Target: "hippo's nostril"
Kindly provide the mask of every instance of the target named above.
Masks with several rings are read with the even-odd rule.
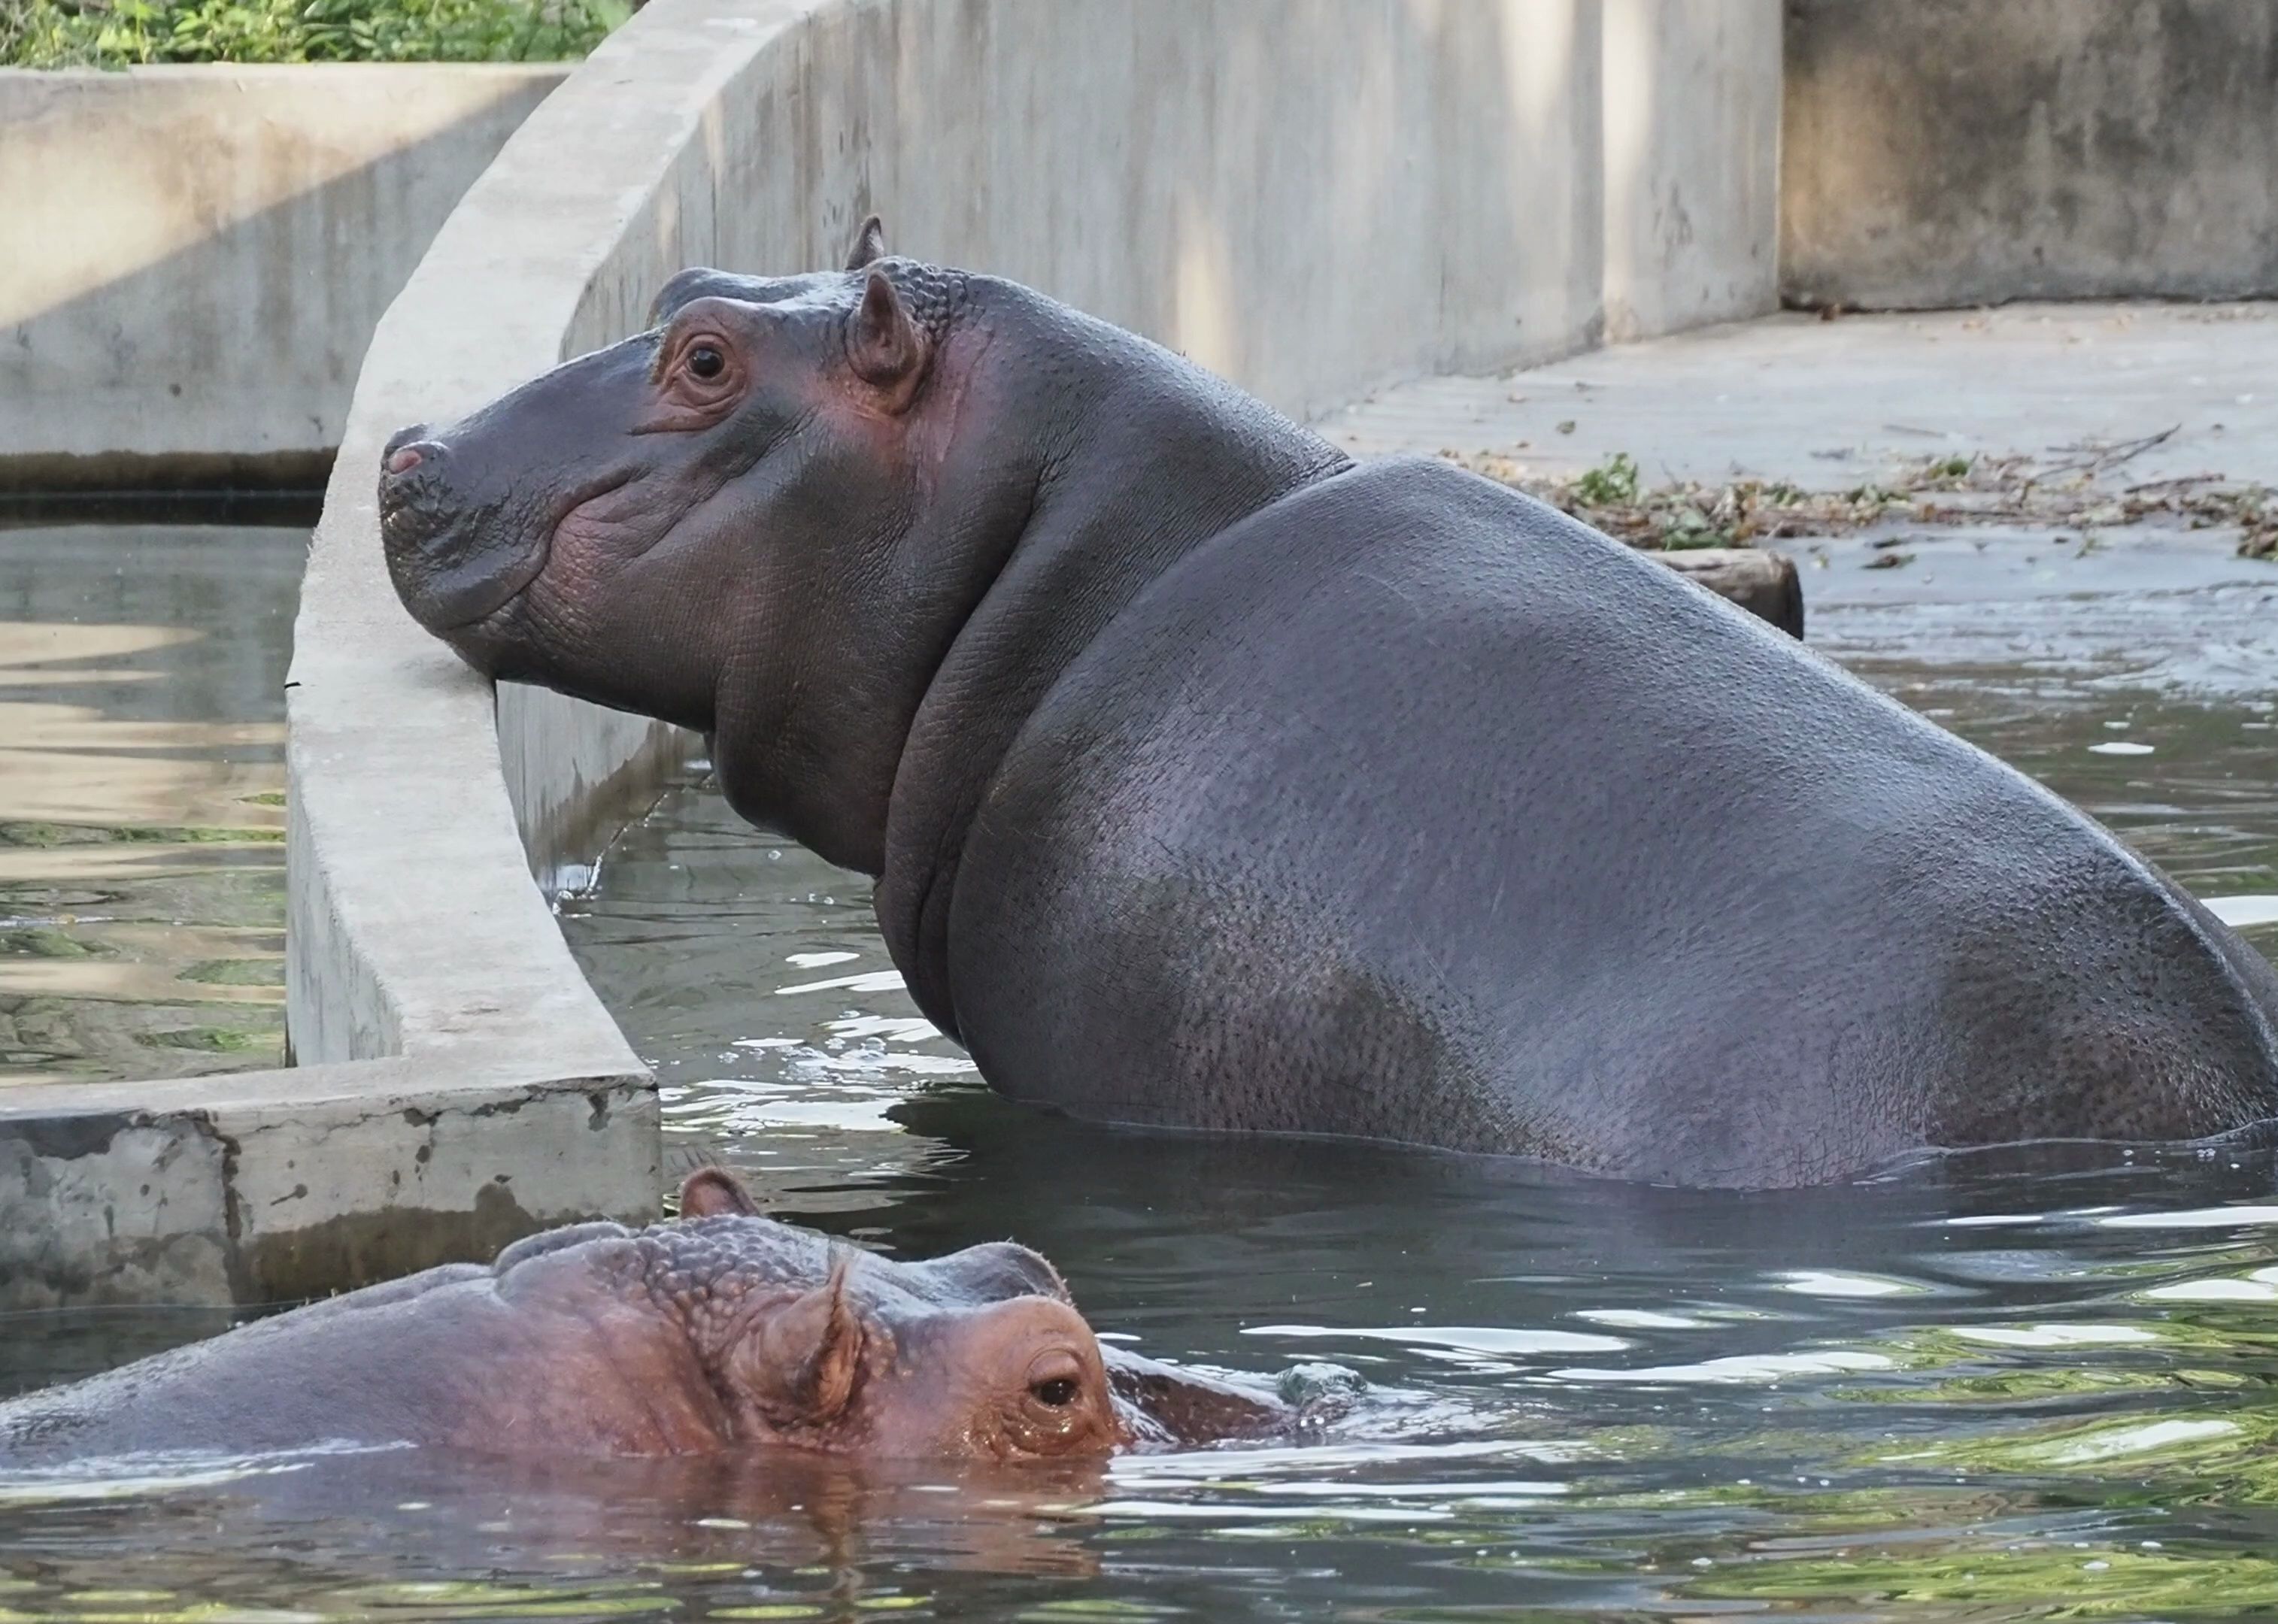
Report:
[[[392,459],[396,452],[416,441],[421,440],[427,435],[428,426],[423,423],[409,425],[399,430],[387,439],[383,451],[383,460]]]
[[[390,447],[384,456],[382,482],[384,485],[389,482],[402,479],[440,457],[444,448],[436,441],[424,438]]]

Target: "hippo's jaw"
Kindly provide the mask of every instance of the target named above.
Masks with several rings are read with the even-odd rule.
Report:
[[[408,611],[428,630],[446,639],[501,614],[547,572],[555,555],[557,539],[591,522],[619,493],[638,484],[638,470],[614,469],[590,477],[547,506],[511,499],[472,503],[454,494],[448,482],[448,454],[441,446],[430,442],[406,445],[392,451],[380,479],[378,511],[385,556],[394,583]],[[417,458],[398,469],[396,460]]]
[[[385,559],[401,601],[421,625],[446,638],[501,615],[555,563],[562,543],[592,511],[669,461],[654,441],[637,433],[641,424],[598,403],[640,385],[655,362],[655,335],[641,335],[575,360],[448,426],[412,425],[390,438],[378,461],[376,499]],[[654,544],[669,526],[628,522],[638,503],[621,500],[606,530],[613,551],[630,539],[634,554]]]
[[[551,532],[539,535],[533,545],[508,550],[485,545],[480,531],[464,519],[440,534],[420,534],[405,508],[392,509],[382,497],[381,530],[390,575],[408,611],[428,631],[447,638],[492,617],[513,603],[544,570],[551,553]]]

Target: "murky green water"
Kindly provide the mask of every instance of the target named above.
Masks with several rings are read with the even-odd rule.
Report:
[[[1101,1471],[1005,1480],[793,1463],[473,1469],[416,1453],[175,1466],[176,1486],[71,1499],[52,1483],[0,1487],[0,1619],[874,1618],[1469,1620],[1753,1614],[1809,1620],[2254,1617],[2278,1611],[2278,1175],[2268,1151],[2011,1155],[1933,1163],[1846,1189],[1752,1196],[1650,1191],[1477,1160],[1351,1146],[1219,1140],[1088,1129],[998,1102],[908,1008],[869,922],[866,884],[747,831],[693,782],[626,835],[563,919],[578,955],[667,1085],[677,1159],[717,1156],[742,1172],[776,1212],[911,1255],[1013,1234],[1054,1256],[1097,1324],[1158,1354],[1256,1370],[1330,1360],[1364,1374],[1374,1396],[1342,1434],[1322,1444],[1125,1459]],[[2177,595],[1815,605],[1815,643],[2077,797],[2238,918],[2278,892],[2278,570],[2268,583]],[[48,1376],[102,1357],[103,1339],[52,1320],[16,1354]]]
[[[0,528],[0,1092],[13,1084],[182,1075],[282,1064],[283,685],[306,529],[142,524]]]

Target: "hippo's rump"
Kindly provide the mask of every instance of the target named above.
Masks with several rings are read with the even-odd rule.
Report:
[[[1515,492],[1436,464],[1375,464],[1311,485],[1222,534],[1153,583],[1060,678],[1006,756],[966,847],[951,913],[951,989],[959,1028],[986,1074],[1031,1099],[1093,1117],[1200,1127],[1342,1133],[1545,1157],[1614,1174],[1740,1186],[1820,1181],[1917,1147],[2046,1137],[2196,1138],[2278,1113],[2278,975],[2148,865],[2038,786],[1663,568]]]

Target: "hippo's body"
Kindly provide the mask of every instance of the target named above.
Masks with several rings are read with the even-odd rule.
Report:
[[[1010,284],[860,254],[851,273],[768,280],[684,272],[659,301],[659,329],[566,365],[445,432],[408,431],[391,446],[380,497],[392,570],[412,612],[479,667],[707,730],[723,790],[742,813],[874,875],[885,940],[920,1004],[1008,1095],[1105,1121],[1374,1138],[1547,1158],[1596,1172],[1686,1184],[1754,1186],[1833,1180],[1919,1149],[2041,1138],[2193,1139],[2278,1117],[2278,973],[2105,830],[2029,780],[1630,550],[1506,488],[1433,463],[1354,464],[1314,436],[1158,348]]]
[[[440,1446],[508,1456],[715,1454],[784,1446],[843,1455],[1013,1461],[1104,1456],[1117,1446],[1270,1430],[1285,1414],[1276,1399],[1118,1351],[1113,1369],[1045,1260],[1009,1243],[980,1247],[924,1263],[895,1263],[755,1216],[735,1182],[707,1169],[684,1186],[684,1220],[635,1231],[610,1223],[572,1226],[510,1246],[492,1265],[451,1265],[303,1308],[68,1385],[0,1403],[0,1468],[157,1451],[259,1452],[329,1445]]]

